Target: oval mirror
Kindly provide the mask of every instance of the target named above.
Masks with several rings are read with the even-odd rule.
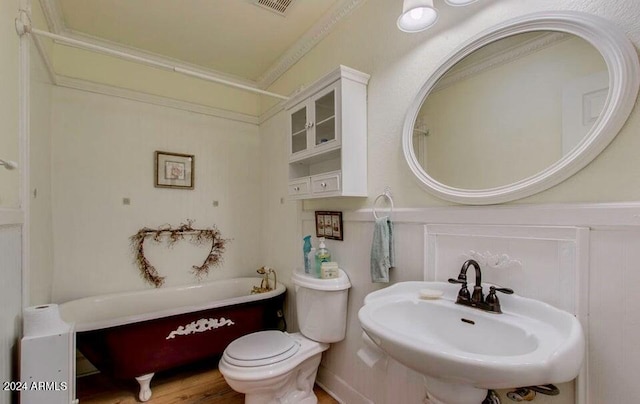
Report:
[[[528,196],[557,184],[575,173],[596,157],[618,133],[633,108],[640,82],[638,57],[632,44],[616,26],[598,17],[575,12],[533,14],[505,23],[478,36],[462,46],[447,59],[426,82],[415,99],[406,117],[403,132],[403,150],[409,166],[426,190],[446,200],[469,204],[489,204],[505,202]]]

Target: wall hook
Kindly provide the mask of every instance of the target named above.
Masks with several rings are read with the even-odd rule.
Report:
[[[13,161],[0,159],[0,166],[4,166],[7,170],[12,170],[18,167],[17,163]]]

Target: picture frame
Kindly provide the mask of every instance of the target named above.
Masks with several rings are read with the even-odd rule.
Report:
[[[330,211],[315,211],[316,233],[316,237],[325,237],[323,238],[343,241],[344,237],[343,231],[342,212]]]
[[[194,176],[195,172],[194,167],[194,155],[160,151],[155,151],[154,186],[157,188],[194,189]]]

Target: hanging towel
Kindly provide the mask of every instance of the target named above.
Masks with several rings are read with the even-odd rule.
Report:
[[[395,256],[393,234],[393,226],[389,217],[386,216],[375,219],[373,238],[371,252],[371,274],[372,282],[385,283],[389,283],[389,270],[395,266]]]

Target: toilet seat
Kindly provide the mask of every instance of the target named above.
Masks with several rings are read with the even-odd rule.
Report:
[[[273,330],[269,331],[262,331],[246,335],[235,340],[226,347],[222,358],[230,364],[242,367],[256,367],[268,365],[284,361],[297,353],[300,347],[300,343],[286,333]]]

